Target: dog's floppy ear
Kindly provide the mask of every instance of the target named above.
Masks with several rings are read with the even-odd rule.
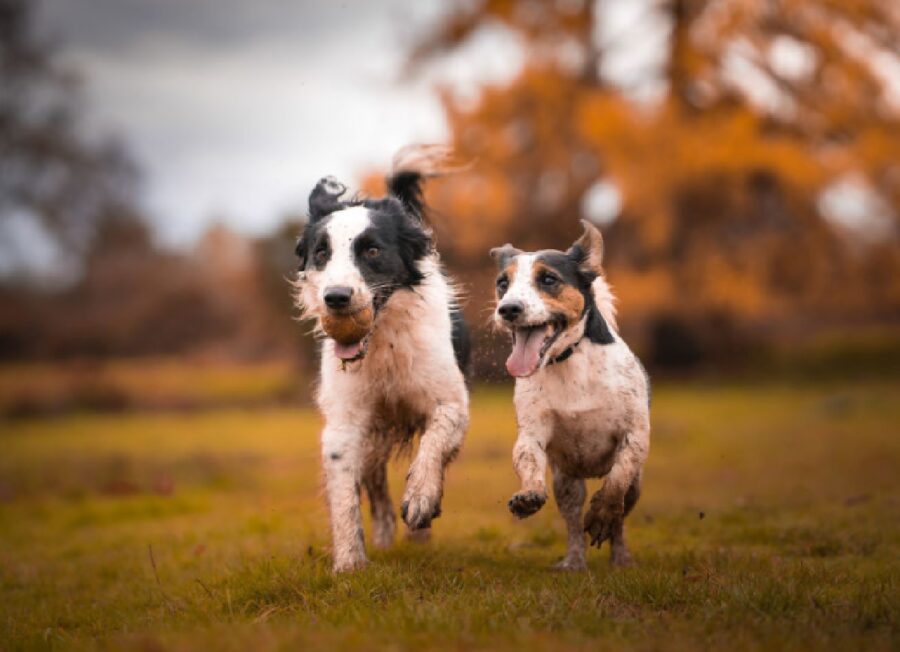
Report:
[[[586,220],[580,220],[584,228],[584,234],[567,250],[567,255],[579,265],[580,271],[598,276],[602,275],[603,239],[599,230]]]
[[[490,254],[496,261],[498,266],[501,270],[507,267],[510,260],[523,253],[522,251],[512,246],[512,244],[508,243],[500,247],[493,248],[490,250]]]
[[[321,179],[311,192],[308,200],[310,224],[317,222],[329,214],[341,208],[342,204],[340,198],[347,190],[346,186],[333,177],[329,176]]]

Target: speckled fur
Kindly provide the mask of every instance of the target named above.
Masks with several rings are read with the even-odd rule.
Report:
[[[343,363],[334,355],[334,340],[323,339],[317,402],[325,418],[321,450],[331,522],[334,572],[351,571],[367,564],[360,506],[362,488],[370,498],[373,526],[373,542],[376,547],[388,547],[395,539],[395,517],[387,486],[386,463],[393,452],[409,444],[416,433],[421,433],[419,446],[408,473],[401,513],[410,531],[427,530],[440,512],[445,467],[460,450],[468,421],[468,396],[463,374],[458,367],[451,338],[450,306],[456,302],[454,290],[441,271],[437,253],[432,252],[416,264],[425,279],[414,288],[396,290],[377,314],[364,359]],[[371,293],[351,263],[346,240],[351,239],[366,225],[365,208],[357,207],[333,214],[328,227],[334,241],[334,260],[323,270],[300,273],[296,282],[297,299],[309,319],[323,315],[322,296],[324,285],[339,282],[354,288],[354,296],[363,303],[371,302]]]
[[[450,337],[451,324],[447,306],[453,291],[441,273],[435,255],[420,263],[427,279],[414,290],[398,290],[379,313],[366,355],[362,360],[342,365],[332,352],[334,341],[324,340],[322,347],[321,380],[316,399],[326,421],[322,437],[322,459],[331,518],[335,572],[364,567],[366,560],[360,509],[360,489],[364,486],[371,502],[374,546],[384,548],[394,543],[395,519],[387,486],[386,463],[392,452],[408,444],[417,431],[422,433],[419,448],[409,470],[401,511],[410,530],[427,529],[440,513],[445,468],[461,448],[468,421],[468,394],[463,376],[456,363]]]
[[[595,302],[614,336],[611,344],[594,344],[584,337],[585,319],[570,324],[548,351],[538,370],[531,376],[517,379],[514,398],[519,434],[513,450],[514,467],[521,480],[521,489],[510,501],[511,512],[523,518],[539,510],[548,496],[545,478],[548,465],[552,473],[554,497],[568,529],[567,554],[557,567],[571,571],[585,568],[585,531],[596,546],[609,539],[613,565],[627,565],[632,562],[624,540],[624,519],[639,496],[642,471],[650,446],[649,387],[643,367],[616,331],[612,295],[599,267],[600,254],[593,250],[584,260],[597,276],[590,288]],[[586,478],[606,478],[602,488],[596,492],[582,521]],[[540,315],[552,310],[544,305],[533,305],[541,295],[540,291],[522,291],[517,296],[527,296],[526,307]],[[524,282],[522,271],[533,264],[534,254],[519,254],[517,284]],[[546,363],[577,342],[574,352],[562,363],[550,365]],[[579,243],[603,246],[598,233],[587,233]],[[504,327],[503,320],[497,315],[497,323]],[[513,259],[500,264],[516,264]]]

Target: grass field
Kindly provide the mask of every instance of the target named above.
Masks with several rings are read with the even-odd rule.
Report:
[[[886,381],[839,385],[663,385],[655,389],[653,442],[642,500],[627,523],[637,568],[610,570],[607,549],[591,552],[587,574],[559,574],[548,569],[564,550],[563,526],[552,502],[529,521],[516,522],[504,507],[516,484],[509,457],[515,434],[509,389],[479,390],[474,397],[472,425],[463,455],[449,472],[443,515],[428,546],[400,541],[394,551],[373,553],[366,572],[333,578],[329,569],[327,515],[320,495],[316,414],[302,409],[219,410],[196,413],[89,414],[0,421],[0,649],[67,648],[162,649],[507,649],[899,649],[900,634],[900,381]],[[392,492],[400,497],[405,460],[392,468]]]

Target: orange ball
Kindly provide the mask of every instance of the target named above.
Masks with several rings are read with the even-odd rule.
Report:
[[[374,310],[370,307],[366,307],[351,314],[345,315],[325,315],[322,319],[322,326],[327,335],[342,344],[353,344],[362,340],[371,330],[374,320]]]

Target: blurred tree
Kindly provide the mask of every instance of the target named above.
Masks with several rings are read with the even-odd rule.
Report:
[[[94,142],[83,135],[77,79],[58,64],[52,47],[37,37],[33,23],[35,4],[30,0],[0,0],[0,231],[13,220],[38,222],[57,245],[66,283],[45,285],[26,283],[20,274],[0,280],[0,360],[9,359],[176,355],[195,354],[238,361],[280,358],[304,360],[296,327],[290,320],[291,308],[285,276],[293,265],[292,248],[276,237],[255,241],[214,225],[191,253],[160,250],[136,202],[137,171],[122,147],[110,141]]]
[[[644,13],[627,33],[610,35],[604,25],[616,0],[551,2],[488,0],[463,3],[412,51],[412,69],[465,44],[478,30],[499,28],[513,31],[525,48],[525,66],[512,83],[482,88],[478,102],[459,101],[451,87],[441,89],[456,152],[476,164],[469,173],[446,179],[431,194],[438,211],[453,215],[455,233],[441,242],[452,265],[483,270],[474,290],[488,300],[486,248],[508,240],[526,248],[564,247],[578,233],[577,216],[604,219],[610,272],[625,307],[623,325],[658,363],[689,364],[712,356],[733,357],[754,340],[793,328],[802,332],[829,319],[896,319],[900,313],[900,256],[897,245],[900,198],[900,61],[900,8],[889,0],[816,1],[812,0],[673,0],[640,2]],[[634,45],[652,21],[665,25],[665,55],[629,83],[660,92],[639,95],[608,73],[607,59]],[[855,192],[857,200],[879,208],[857,217],[828,213],[827,193]],[[621,209],[596,216],[587,204],[601,181],[621,194]]]
[[[0,224],[11,219],[37,220],[58,243],[61,255],[79,260],[85,254],[100,222],[105,216],[121,214],[123,209],[130,214],[137,175],[133,164],[121,146],[112,141],[92,142],[83,136],[79,118],[78,84],[74,76],[58,64],[52,47],[37,37],[33,23],[35,4],[32,0],[0,0],[0,169]]]

